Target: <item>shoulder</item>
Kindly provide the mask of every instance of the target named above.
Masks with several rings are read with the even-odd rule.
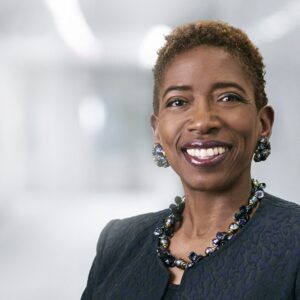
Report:
[[[157,222],[161,221],[162,218],[168,214],[169,210],[165,209],[157,212],[148,213],[135,216],[127,218],[114,220],[115,226],[119,229],[123,231],[130,230],[138,231],[143,230],[148,227],[151,226]]]
[[[169,212],[168,210],[159,211],[159,212],[144,214],[124,219],[118,219],[110,221],[103,229],[98,240],[97,249],[97,253],[89,274],[87,286],[82,296],[81,300],[92,299],[96,287],[109,279],[112,274],[118,274],[122,269],[126,269],[130,264],[134,263],[134,258],[136,253],[136,249],[140,249],[143,245],[148,249],[152,247],[148,244],[152,242],[153,231],[163,220]]]
[[[294,202],[286,200],[280,198],[267,193],[265,193],[265,196],[264,201],[265,205],[271,208],[277,212],[281,212],[284,215],[300,216],[300,205]]]
[[[300,238],[300,205],[294,202],[288,201],[277,197],[267,193],[266,192],[263,200],[261,214],[264,217],[260,219],[270,228],[272,227],[277,230],[281,229],[289,236],[296,236]]]
[[[149,238],[153,231],[162,221],[168,214],[169,210],[167,209],[161,211],[150,213],[143,214],[123,219],[116,219],[109,222],[101,232],[97,247],[98,252],[102,250],[103,246],[107,249],[112,247],[114,251],[119,247],[126,247],[127,245],[131,245],[134,241],[141,240],[145,238]]]
[[[165,217],[170,213],[168,209],[156,212],[144,214],[128,218],[112,220],[105,226],[100,235],[97,246],[97,253],[90,271],[87,286],[82,297],[82,300],[93,298],[94,293],[99,293],[108,292],[107,287],[111,287],[118,284],[128,275],[128,270],[135,270],[137,266],[144,266],[145,259],[152,261],[152,255],[155,254],[154,249],[155,242],[153,232],[163,221]]]

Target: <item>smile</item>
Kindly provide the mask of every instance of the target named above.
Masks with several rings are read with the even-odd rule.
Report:
[[[215,147],[213,148],[203,149],[195,148],[191,149],[187,149],[186,151],[190,156],[195,157],[199,159],[210,159],[213,157],[217,156],[226,152],[227,148],[225,147]]]
[[[207,167],[216,165],[222,162],[226,156],[231,146],[223,142],[215,141],[194,141],[187,144],[183,147],[183,152],[187,161],[191,164],[195,166],[207,166]]]

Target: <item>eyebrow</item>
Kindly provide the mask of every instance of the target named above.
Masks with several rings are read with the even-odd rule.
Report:
[[[166,94],[171,91],[188,91],[192,90],[192,87],[188,85],[173,85],[175,86],[171,86],[166,89],[163,94],[163,96],[164,98]]]
[[[225,88],[232,87],[236,88],[245,94],[246,94],[246,92],[244,88],[238,84],[234,82],[218,82],[214,84],[213,84],[211,88],[211,92],[212,91],[219,89]]]
[[[219,89],[225,88],[232,87],[236,88],[245,94],[247,94],[246,93],[245,89],[238,84],[234,82],[218,82],[213,84],[210,90],[213,91]],[[169,87],[164,91],[163,96],[164,98],[166,94],[171,91],[188,91],[192,90],[192,86],[186,85],[174,85]]]

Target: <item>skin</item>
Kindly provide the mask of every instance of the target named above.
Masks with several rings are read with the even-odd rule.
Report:
[[[207,246],[211,246],[211,241],[217,231],[227,231],[229,225],[232,221],[232,217],[239,207],[247,202],[251,187],[251,162],[259,136],[266,136],[270,137],[274,118],[273,109],[269,106],[265,106],[258,111],[255,102],[254,89],[248,74],[238,59],[220,48],[202,46],[187,51],[175,57],[166,69],[160,90],[158,115],[151,115],[151,124],[153,129],[155,140],[163,146],[168,160],[172,168],[180,177],[186,198],[186,203],[181,227],[177,231],[171,241],[170,250],[173,255],[188,260],[188,255],[192,250],[202,255]],[[187,142],[196,141],[221,141],[230,145],[221,162],[213,166],[196,166],[189,163],[183,152],[183,147]],[[170,268],[171,282],[179,284],[184,272],[177,268]]]

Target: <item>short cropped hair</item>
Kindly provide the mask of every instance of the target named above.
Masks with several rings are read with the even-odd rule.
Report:
[[[232,55],[238,58],[245,68],[252,82],[255,91],[255,102],[258,110],[263,106],[267,105],[268,101],[265,89],[265,66],[261,55],[257,47],[255,47],[246,34],[241,30],[221,21],[196,21],[196,22],[185,24],[174,29],[169,35],[165,37],[166,42],[164,46],[158,51],[158,55],[156,63],[153,69],[154,78],[153,107],[154,114],[158,114],[159,108],[159,100],[160,88],[164,78],[164,74],[168,66],[176,56],[188,50],[201,46],[210,46],[220,48]]]

